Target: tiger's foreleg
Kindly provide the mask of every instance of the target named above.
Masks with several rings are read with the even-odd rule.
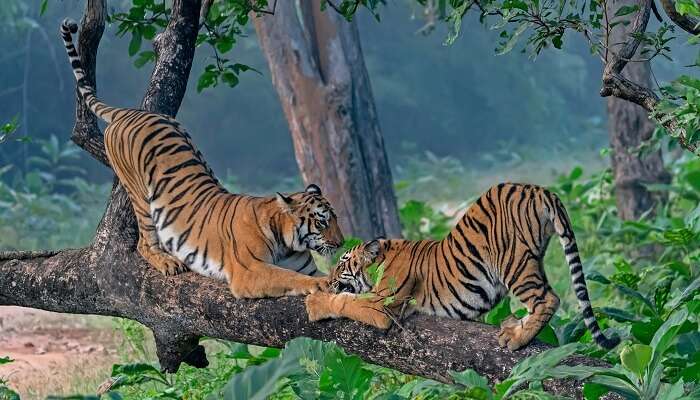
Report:
[[[158,240],[155,227],[150,217],[136,210],[135,214],[137,218],[139,233],[139,239],[137,249],[143,258],[152,266],[166,276],[170,276],[179,274],[188,270],[186,265],[171,255],[162,250]]]
[[[316,321],[329,318],[339,318],[344,317],[354,320],[385,330],[391,326],[392,320],[385,310],[383,304],[383,299],[378,296],[368,297],[348,293],[334,294],[319,292],[308,295],[305,302],[308,316],[310,321]]]
[[[520,320],[512,316],[502,322],[499,334],[499,346],[514,350],[520,349],[529,343],[541,330],[547,324],[558,308],[559,304],[559,299],[553,292],[546,279],[541,263],[535,260],[527,262],[526,269],[520,274],[523,278],[518,280],[509,290],[525,305],[529,314]]]
[[[235,263],[230,273],[229,284],[232,294],[237,298],[250,298],[279,297],[289,295],[301,295],[329,290],[328,276],[319,277],[309,276],[258,261],[253,261],[249,263]]]

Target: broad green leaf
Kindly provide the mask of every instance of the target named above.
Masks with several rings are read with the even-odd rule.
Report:
[[[510,300],[509,296],[505,296],[501,301],[484,316],[484,322],[491,325],[499,325],[503,321],[509,316],[511,315]]]
[[[9,357],[0,357],[0,365],[7,364],[13,362],[14,360]]]
[[[585,382],[583,388],[583,393],[585,400],[598,400],[604,395],[610,391],[605,386],[598,384],[589,382]]]
[[[686,320],[688,316],[687,310],[685,308],[681,308],[673,313],[662,325],[655,334],[650,344],[653,349],[651,362],[649,366],[649,370],[653,374],[655,369],[660,365],[662,356],[671,344],[681,326]],[[647,377],[647,381],[651,381],[649,377]]]
[[[603,386],[617,393],[627,396],[631,398],[639,398],[638,392],[634,385],[625,379],[616,376],[604,375],[597,375],[590,378],[590,382]]]
[[[555,346],[559,345],[559,341],[557,336],[551,325],[547,324],[542,329],[538,334],[536,338],[548,344]]]
[[[649,344],[654,336],[656,332],[663,323],[660,319],[655,318],[648,321],[644,321],[636,322],[631,325],[631,332],[633,336],[643,344]]]
[[[450,375],[454,380],[455,382],[462,385],[466,387],[477,387],[485,389],[490,391],[488,379],[480,375],[472,369],[468,369],[461,372],[448,371]]]
[[[137,54],[140,49],[142,41],[142,35],[140,30],[136,29],[132,32],[132,36],[128,47],[128,52],[129,56],[133,56]]]
[[[620,354],[620,358],[623,366],[624,366],[629,370],[633,372],[640,378],[644,375],[644,371],[651,360],[652,353],[652,349],[650,346],[642,344],[634,344],[624,348]]]
[[[197,87],[197,92],[201,92],[204,89],[215,85],[217,81],[217,73],[214,71],[204,71],[198,80]]]
[[[280,357],[272,359],[262,364],[246,368],[243,372],[237,374],[225,385],[220,394],[215,393],[209,398],[216,398],[217,394],[229,399],[238,399],[261,400],[265,399],[276,390],[280,379],[294,374],[305,373],[305,368],[302,364],[306,365],[310,362],[314,364],[322,363],[327,353],[338,348],[334,344],[317,341],[307,338],[301,337],[288,342]],[[302,363],[303,359],[307,362]]]
[[[682,378],[672,385],[667,384],[662,387],[658,394],[658,400],[678,400],[684,397],[684,382]]]
[[[599,311],[598,312],[615,320],[619,322],[635,322],[640,321],[640,317],[629,312],[624,310],[612,307],[603,307],[596,310]]]
[[[321,395],[320,399],[347,399],[360,400],[366,398],[370,383],[373,376],[372,372],[363,368],[363,362],[358,356],[347,356],[339,349],[328,354],[325,360],[325,367],[319,379],[319,388]]]
[[[673,298],[666,306],[673,310],[682,304],[686,302],[693,296],[696,291],[700,290],[700,277],[698,277],[685,288],[681,294]]]

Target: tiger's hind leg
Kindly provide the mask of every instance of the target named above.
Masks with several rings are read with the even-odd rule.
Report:
[[[515,283],[508,289],[527,307],[528,315],[519,320],[512,316],[502,322],[498,340],[501,347],[507,347],[511,350],[517,350],[528,344],[541,330],[547,324],[558,308],[559,304],[559,299],[550,287],[544,274],[544,270],[540,261],[532,259],[527,262]]]
[[[137,249],[143,258],[152,266],[164,275],[169,276],[176,275],[188,270],[187,266],[182,262],[164,251],[160,246],[155,227],[152,220],[149,215],[145,215],[137,210],[135,212],[139,229],[139,239]]]

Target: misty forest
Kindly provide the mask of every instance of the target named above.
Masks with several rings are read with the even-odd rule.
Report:
[[[33,399],[599,399],[700,400],[700,4],[697,0],[1,0],[0,15],[0,400]],[[522,262],[512,254],[538,237],[542,251],[528,249]],[[411,274],[412,295],[400,297],[404,283],[398,270]],[[209,187],[233,205],[227,208],[209,200]],[[189,215],[190,228],[167,239]],[[222,243],[218,273],[212,243]],[[528,276],[519,264],[545,267]],[[334,311],[314,313],[316,303]],[[364,268],[346,275],[360,259]],[[375,314],[390,327],[378,329]],[[537,211],[550,220],[532,219]]]

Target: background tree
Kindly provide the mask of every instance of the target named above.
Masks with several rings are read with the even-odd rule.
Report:
[[[347,234],[365,239],[377,237],[401,237],[401,232],[391,174],[380,128],[369,79],[365,66],[356,23],[344,21],[341,15],[331,11],[323,11],[319,0],[298,3],[283,1],[276,4],[274,15],[265,15],[255,18],[255,27],[269,66],[293,139],[296,158],[305,183],[319,183],[335,209],[342,229]]]
[[[607,101],[608,119],[608,126],[611,150],[611,156],[618,214],[624,220],[638,220],[643,214],[654,210],[660,195],[655,195],[646,188],[645,184],[670,183],[671,176],[664,168],[661,149],[657,148],[649,151],[643,151],[642,144],[650,140],[656,128],[656,124],[650,119],[648,111],[639,105],[616,97],[609,97]],[[622,76],[634,83],[646,88],[652,87],[650,61],[630,62],[622,72]],[[629,24],[606,22],[611,32],[606,45],[615,47],[614,43],[625,43],[630,33]],[[637,0],[623,0],[608,4],[606,15],[614,15],[620,7],[635,7]],[[638,59],[643,58],[638,52],[634,56]],[[605,53],[611,58],[613,54]]]

